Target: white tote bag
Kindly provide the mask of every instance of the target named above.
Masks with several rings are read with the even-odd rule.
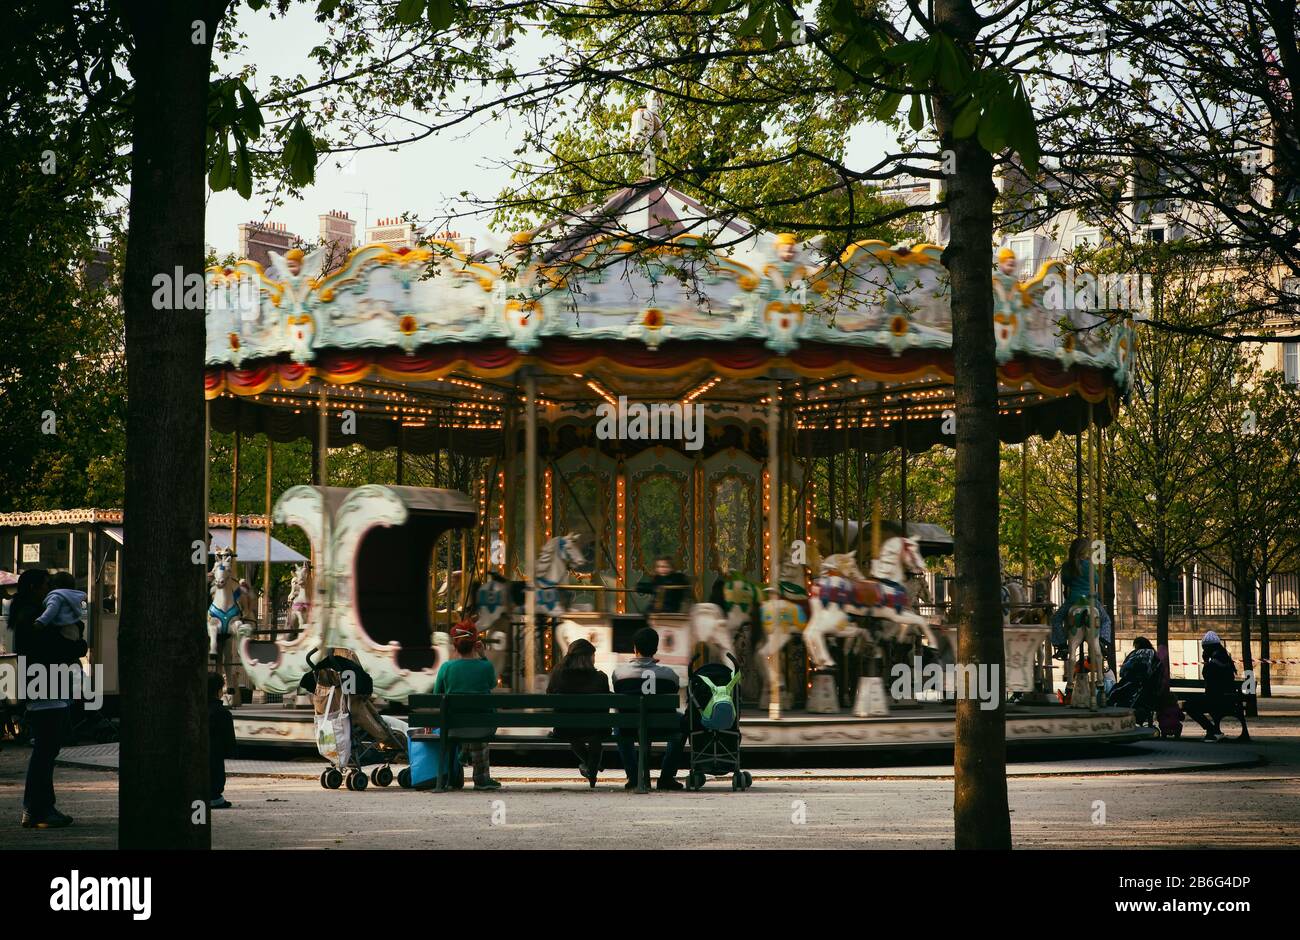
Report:
[[[319,753],[337,768],[342,769],[350,758],[350,720],[347,712],[346,699],[340,695],[340,707],[337,714],[331,714],[332,703],[337,687],[331,686],[326,700],[324,713],[314,717],[317,746]]]

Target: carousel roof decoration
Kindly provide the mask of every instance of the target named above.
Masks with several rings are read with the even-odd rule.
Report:
[[[293,434],[300,437],[323,381],[330,408],[352,407],[363,416],[475,433],[499,427],[519,370],[532,367],[550,411],[584,410],[623,394],[643,400],[741,403],[757,413],[769,375],[783,375],[800,428],[893,426],[937,417],[952,404],[952,341],[949,280],[938,245],[896,246],[861,240],[832,258],[793,235],[764,233],[733,214],[713,210],[688,194],[647,178],[530,231],[517,233],[499,257],[467,256],[450,243],[433,241],[411,250],[372,244],[356,249],[338,269],[324,273],[322,252],[273,254],[270,270],[250,261],[207,271],[206,397],[231,397],[302,417]],[[1019,280],[1004,257],[991,275],[1002,413],[1010,421],[1027,412],[1054,415],[1032,430],[1049,434],[1078,425],[1083,401],[1104,405],[1095,420],[1108,423],[1129,385],[1134,332],[1130,324],[1061,303],[1064,266],[1049,261],[1028,281]],[[663,140],[655,102],[633,119],[634,142],[645,141],[647,176],[652,175],[654,144]],[[391,432],[374,433],[368,446],[393,446]],[[292,436],[282,415],[279,438]]]

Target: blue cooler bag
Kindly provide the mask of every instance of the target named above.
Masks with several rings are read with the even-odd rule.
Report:
[[[427,733],[430,729],[409,729],[408,734],[408,753],[412,788],[430,788],[436,786],[440,763],[442,756],[441,740],[425,738],[415,739],[415,732]],[[439,732],[435,729],[430,732],[436,736]]]

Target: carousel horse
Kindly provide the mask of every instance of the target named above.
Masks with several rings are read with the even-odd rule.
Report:
[[[215,561],[209,575],[210,600],[207,623],[210,643],[209,656],[218,656],[218,645],[220,638],[235,634],[242,623],[252,617],[249,608],[250,594],[238,585],[233,569],[234,557],[229,548],[221,548],[215,554]]]
[[[720,661],[725,662],[728,655],[734,655],[733,634],[728,618],[720,606],[712,603],[699,603],[693,605],[689,611],[692,639],[692,650],[697,645],[703,643],[717,651]]]
[[[288,593],[290,601],[290,607],[286,619],[286,629],[296,634],[307,627],[307,615],[310,609],[310,602],[308,590],[308,565],[304,563],[294,566],[292,578]]]
[[[570,533],[564,536],[556,536],[543,544],[536,559],[536,601],[538,612],[543,615],[553,617],[566,612],[561,602],[560,590],[557,586],[567,573],[588,564],[579,533]]]
[[[436,609],[444,611],[448,609],[454,609],[458,606],[463,580],[463,573],[460,569],[451,572],[449,576],[438,588],[435,594],[435,601]]]
[[[870,634],[852,623],[850,615],[866,616],[883,629],[879,631],[879,640],[905,645],[922,635],[937,652],[946,649],[946,641],[929,620],[915,611],[913,596],[904,585],[920,565],[919,558],[908,546],[901,546],[886,569],[879,566],[880,558],[873,565],[874,578],[865,578],[858,568],[854,552],[826,556],[822,563],[822,575],[815,584],[810,619],[803,637],[815,669],[832,669],[835,663],[826,646],[825,637],[829,635],[844,636],[860,641]],[[882,570],[887,570],[893,577],[879,577]],[[909,552],[914,558],[904,563]]]
[[[1065,675],[1071,679],[1072,687],[1070,707],[1097,710],[1097,690],[1102,685],[1102,653],[1100,643],[1100,612],[1090,600],[1085,599],[1072,605],[1067,612],[1065,622],[1067,637]]]
[[[807,616],[800,606],[778,595],[774,589],[768,587],[767,592],[773,595],[760,606],[759,619],[763,632],[763,642],[755,651],[754,655],[766,663],[766,683],[762,692],[769,697],[772,689],[780,691],[782,687],[780,653],[793,634],[805,632],[808,622]]]

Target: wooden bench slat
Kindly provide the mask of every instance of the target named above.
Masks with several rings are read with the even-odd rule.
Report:
[[[641,696],[611,693],[597,694],[574,694],[554,695],[515,693],[451,693],[455,696],[456,708],[506,710],[535,709],[551,710],[584,709],[638,709],[640,700],[644,698],[650,711],[676,710],[679,701],[676,693]],[[408,702],[411,710],[440,707],[442,695],[420,694],[410,696]]]

